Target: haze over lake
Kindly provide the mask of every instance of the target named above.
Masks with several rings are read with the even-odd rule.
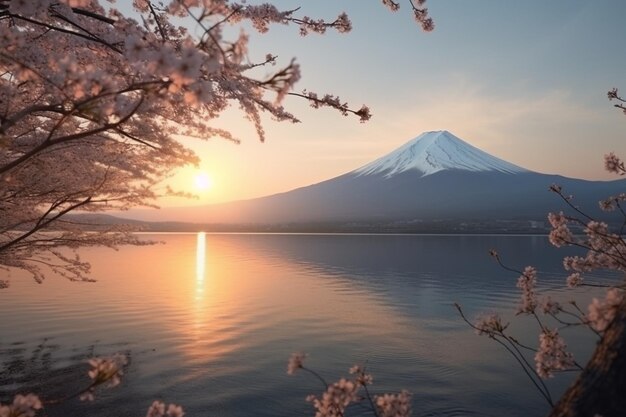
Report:
[[[124,248],[118,252],[102,248],[84,250],[82,255],[93,263],[94,284],[74,283],[50,276],[42,286],[15,273],[0,305],[0,398],[24,387],[21,377],[28,373],[28,387],[55,371],[58,394],[81,381],[88,383],[86,357],[123,352],[130,354],[131,364],[120,388],[103,391],[90,406],[91,415],[141,416],[154,399],[183,404],[188,415],[250,416],[313,415],[313,409],[304,397],[322,392],[320,381],[302,372],[290,377],[285,373],[289,354],[300,351],[308,353],[307,364],[332,382],[346,375],[354,363],[365,364],[374,377],[373,393],[406,389],[414,394],[414,416],[524,416],[545,414],[549,408],[505,350],[485,337],[478,337],[460,318],[452,303],[460,302],[471,319],[481,312],[502,311],[509,320],[514,316],[519,294],[515,287],[516,275],[500,269],[488,255],[488,249],[497,248],[509,265],[522,268],[531,263],[539,269],[539,287],[557,297],[589,299],[588,291],[562,289],[566,274],[562,271],[561,258],[572,251],[555,249],[542,236],[315,235],[201,234],[149,234],[141,238],[163,241],[163,245]],[[584,363],[594,345],[594,336],[588,331],[567,331],[562,332],[580,363]],[[532,321],[519,316],[512,321],[510,333],[535,346],[538,330]],[[76,415],[87,407],[72,399],[60,406],[46,408],[49,416]],[[571,380],[567,373],[547,382],[557,397]],[[25,360],[30,362],[24,369],[12,366]]]

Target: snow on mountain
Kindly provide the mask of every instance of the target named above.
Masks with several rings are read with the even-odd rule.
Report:
[[[511,174],[521,173],[530,171],[490,155],[460,139],[449,132],[445,131],[437,131],[425,132],[392,152],[354,171],[357,176],[365,176],[377,174],[383,174],[387,179],[408,170],[416,170],[427,176],[443,170],[456,169],[476,172],[487,171],[496,171]]]

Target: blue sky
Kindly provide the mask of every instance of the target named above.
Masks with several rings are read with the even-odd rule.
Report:
[[[602,155],[610,150],[626,155],[626,116],[613,109],[605,94],[611,87],[626,87],[623,23],[626,16],[626,1],[503,1],[431,0],[426,3],[436,24],[435,32],[425,34],[414,22],[406,1],[398,13],[389,13],[378,0],[283,0],[273,2],[284,9],[300,6],[302,15],[330,18],[345,10],[355,26],[350,34],[311,35],[302,39],[294,27],[273,27],[268,34],[251,36],[250,58],[258,61],[268,53],[278,54],[281,64],[295,57],[302,66],[303,77],[297,88],[336,93],[356,107],[366,102],[374,114],[372,121],[361,125],[356,118],[346,118],[329,110],[312,110],[300,99],[287,99],[286,106],[304,122],[297,125],[280,124],[266,119],[267,143],[259,144],[252,127],[235,111],[227,113],[217,124],[230,129],[244,141],[238,146],[216,140],[194,146],[203,160],[202,168],[214,178],[214,188],[203,196],[201,203],[253,197],[284,191],[328,179],[359,167],[397,147],[426,130],[447,129],[477,147],[516,164],[537,171],[591,179],[612,179],[603,170]]]

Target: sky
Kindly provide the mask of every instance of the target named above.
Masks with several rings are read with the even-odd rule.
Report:
[[[294,56],[302,67],[303,76],[295,89],[337,94],[355,108],[367,103],[374,117],[364,125],[355,117],[345,117],[330,109],[313,109],[301,99],[288,98],[284,106],[302,120],[301,124],[278,123],[265,117],[266,142],[260,143],[252,126],[236,108],[216,120],[216,126],[227,128],[242,141],[239,145],[220,139],[186,142],[203,160],[199,168],[184,168],[171,181],[176,187],[198,193],[198,200],[168,199],[161,202],[165,207],[207,204],[258,197],[285,191],[323,181],[347,173],[391,151],[427,130],[448,130],[473,145],[510,162],[535,171],[587,179],[613,179],[603,168],[603,155],[611,150],[626,156],[626,116],[612,106],[605,93],[614,86],[626,90],[623,20],[626,16],[626,2],[621,0],[583,1],[574,0],[484,1],[451,0],[426,2],[436,26],[434,31],[426,34],[414,23],[407,1],[401,0],[401,11],[392,14],[377,0],[280,0],[273,3],[286,10],[300,5],[302,15],[332,19],[345,10],[353,23],[352,33],[300,36],[296,27],[273,26],[266,35],[251,34],[249,59],[259,62],[268,52],[279,56],[279,64],[287,64]],[[194,184],[194,177],[205,172],[212,186],[201,192]]]

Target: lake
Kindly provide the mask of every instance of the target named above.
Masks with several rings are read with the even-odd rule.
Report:
[[[81,251],[81,256],[92,262],[94,283],[74,283],[53,276],[40,285],[20,272],[10,275],[11,287],[0,292],[0,402],[17,392],[34,389],[60,397],[88,383],[86,357],[124,352],[130,356],[130,364],[120,387],[99,391],[93,404],[73,400],[47,408],[47,415],[143,416],[154,398],[183,405],[188,416],[314,416],[314,410],[304,397],[323,392],[320,382],[303,371],[288,377],[285,366],[292,351],[307,352],[306,364],[331,382],[347,374],[353,363],[365,364],[374,377],[373,392],[408,390],[413,393],[413,416],[538,416],[546,414],[548,406],[507,352],[488,338],[478,336],[460,318],[452,303],[459,302],[471,319],[481,312],[500,312],[511,321],[510,333],[532,346],[538,345],[537,324],[525,317],[515,317],[519,293],[515,286],[517,276],[498,267],[487,251],[495,247],[507,264],[518,269],[530,264],[538,267],[540,288],[558,298],[579,300],[586,308],[590,292],[563,288],[566,275],[560,262],[571,250],[553,248],[544,236],[496,236],[209,234],[145,234],[142,238],[164,242],[153,246],[125,247],[117,251],[100,248]],[[562,333],[578,360],[585,363],[596,341],[589,331],[567,329]],[[565,372],[547,382],[557,399],[575,374]],[[357,406],[350,415],[363,414]]]

